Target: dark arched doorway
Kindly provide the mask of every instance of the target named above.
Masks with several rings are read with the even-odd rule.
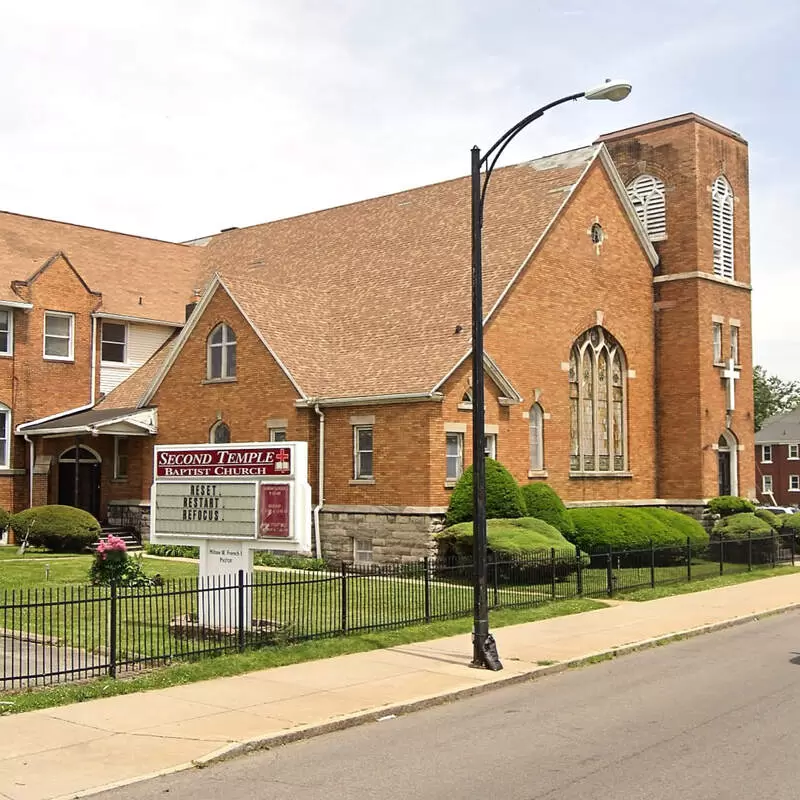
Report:
[[[73,447],[63,452],[59,458],[58,471],[58,504],[80,507],[98,518],[100,509],[101,460],[99,454],[87,447],[81,445],[79,448]]]

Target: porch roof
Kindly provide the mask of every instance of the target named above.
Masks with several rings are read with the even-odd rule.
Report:
[[[99,409],[93,409],[39,422],[35,421],[19,426],[17,430],[18,434],[45,436],[62,436],[86,434],[98,435],[145,436],[157,433],[157,412],[155,408],[133,408]]]

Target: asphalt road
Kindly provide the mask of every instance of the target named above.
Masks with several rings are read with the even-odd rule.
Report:
[[[367,798],[427,800],[437,799],[578,800],[619,797],[628,800],[797,799],[800,788],[800,613],[790,613],[486,694],[452,704],[246,756],[201,770],[193,770],[97,795],[105,800],[141,800],[168,797],[194,800],[272,798],[299,800]],[[502,656],[502,633],[497,636]]]

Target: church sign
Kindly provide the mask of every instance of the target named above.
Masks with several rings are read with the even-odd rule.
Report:
[[[229,449],[218,446],[211,448],[158,448],[156,459],[156,478],[228,478],[233,477],[286,476],[292,474],[292,450],[287,446],[274,447],[264,446],[259,447],[249,446]]]

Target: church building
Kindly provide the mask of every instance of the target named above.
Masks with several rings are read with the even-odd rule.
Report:
[[[0,476],[0,503],[16,508],[59,500],[89,508],[102,519],[147,527],[154,444],[299,440],[308,442],[314,516],[324,556],[360,561],[414,560],[427,554],[456,480],[471,460],[470,299],[470,181],[466,177],[309,214],[222,233],[183,244],[163,243],[9,215],[0,220],[0,265],[6,271],[0,299],[0,346],[5,315],[9,377],[1,386],[6,480]],[[696,512],[716,494],[755,495],[747,144],[740,135],[693,113],[604,135],[586,147],[495,170],[488,193],[484,220],[484,294],[487,450],[522,482],[546,481],[570,504],[660,505]]]

